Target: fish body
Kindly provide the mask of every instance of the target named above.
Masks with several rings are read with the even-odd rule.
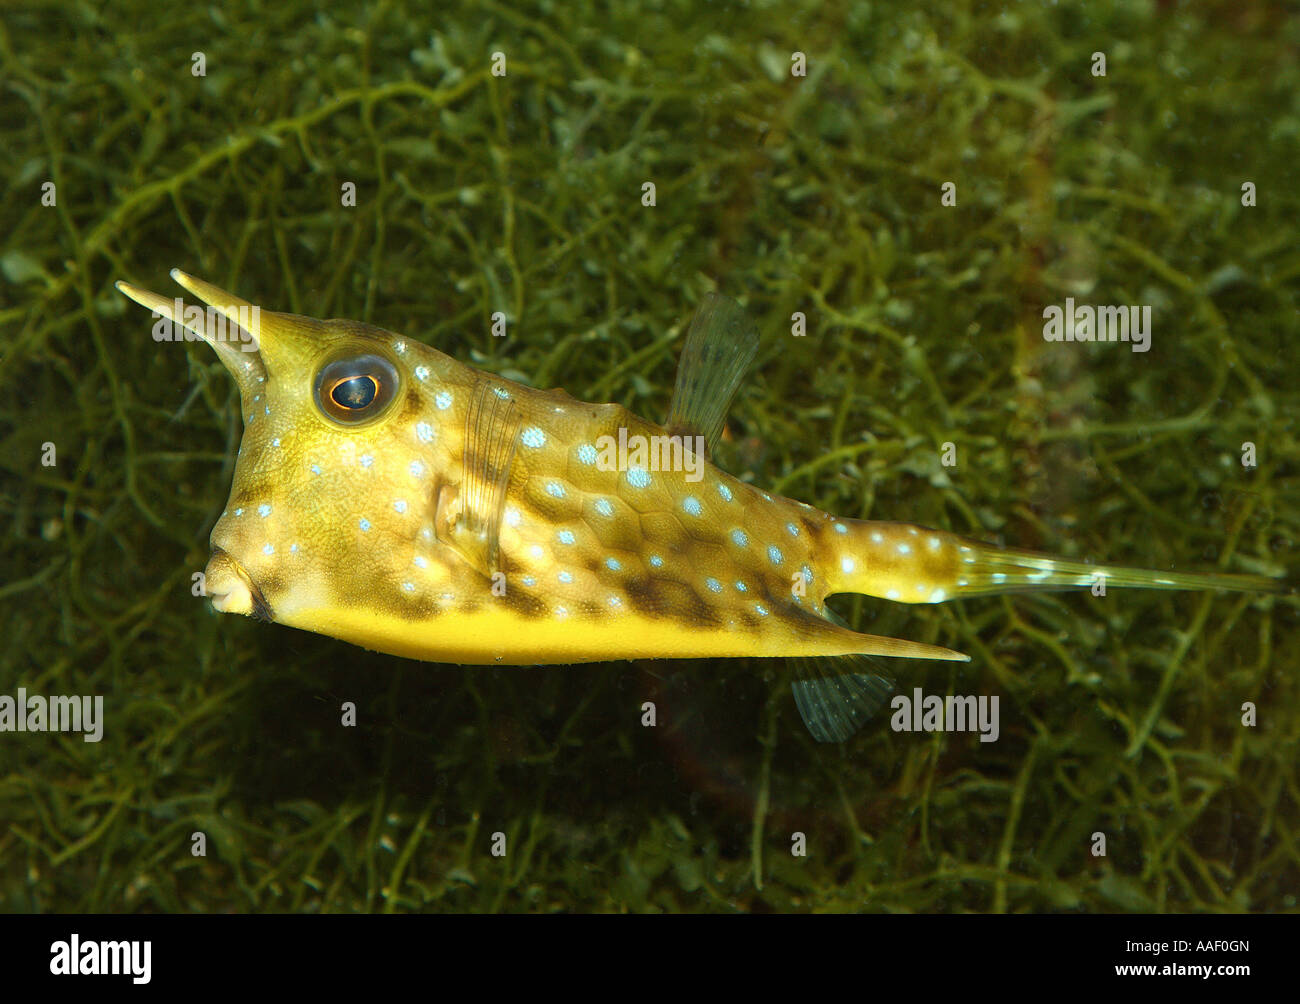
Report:
[[[902,523],[845,519],[739,481],[705,459],[752,348],[735,309],[716,298],[688,336],[668,426],[647,421],[618,405],[580,402],[561,390],[539,390],[474,369],[416,340],[354,321],[314,319],[262,310],[178,270],[172,276],[215,311],[197,311],[122,282],[118,288],[166,320],[183,324],[212,344],[239,386],[244,430],[227,505],[212,531],[205,588],[216,610],[257,616],[407,658],[472,664],[543,664],[638,658],[763,656],[829,660],[806,672],[800,708],[818,738],[842,738],[879,704],[885,682],[859,662],[864,655],[964,660],[953,650],[851,631],[826,610],[826,596],[850,591],[913,604],[1015,590],[1119,585],[1165,588],[1270,588],[1271,581],[1248,576],[1178,574],[1090,565],[989,546],[951,533]],[[231,341],[214,328],[222,320],[245,322]]]

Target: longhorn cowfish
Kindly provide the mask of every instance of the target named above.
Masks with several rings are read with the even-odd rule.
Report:
[[[667,657],[794,657],[796,706],[818,741],[843,741],[887,700],[893,685],[866,656],[968,661],[948,648],[852,631],[824,603],[832,593],[858,593],[902,603],[930,603],[1006,592],[1095,586],[1270,591],[1274,581],[1249,575],[1176,573],[1089,564],[991,545],[938,529],[904,523],[840,518],[798,501],[769,494],[720,470],[708,460],[721,434],[727,408],[758,345],[757,329],[734,300],[709,293],[688,329],[666,426],[646,421],[618,405],[580,402],[561,390],[538,390],[471,367],[413,339],[351,320],[322,320],[264,310],[177,269],[170,275],[208,309],[118,282],[118,290],[156,313],[157,324],[182,326],[210,344],[238,385],[244,427],[228,503],[212,531],[204,587],[215,610],[261,618],[403,657],[452,663],[530,665]]]

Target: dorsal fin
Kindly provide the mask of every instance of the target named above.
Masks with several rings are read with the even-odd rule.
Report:
[[[507,487],[520,425],[519,408],[506,390],[497,387],[487,378],[475,385],[466,414],[462,478],[458,485],[442,485],[436,503],[435,533],[440,541],[456,550],[467,562],[489,577],[498,570],[499,535]]]
[[[707,293],[693,317],[679,361],[674,391],[665,425],[673,435],[704,436],[708,453],[712,454],[720,437],[730,403],[758,347],[759,335],[753,320],[735,300],[717,293]]]

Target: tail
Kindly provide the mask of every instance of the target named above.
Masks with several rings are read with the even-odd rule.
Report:
[[[1225,590],[1279,593],[1289,591],[1285,581],[1254,575],[1222,573],[1186,573],[1091,564],[1024,550],[1000,548],[951,533],[908,524],[844,519],[836,522],[831,537],[838,544],[837,553],[827,569],[827,593],[860,593],[900,602],[935,603],[951,599],[1016,592],[1088,588],[1099,594],[1112,587],[1176,590]]]

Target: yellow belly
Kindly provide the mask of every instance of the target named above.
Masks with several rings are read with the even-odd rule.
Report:
[[[447,612],[424,622],[344,608],[302,609],[280,623],[333,637],[377,651],[419,660],[480,665],[540,665],[625,659],[768,656],[852,653],[859,648],[852,635],[844,637],[820,632],[815,641],[774,625],[757,631],[687,627],[671,620],[646,617],[631,611],[595,618],[577,616],[527,618],[503,607],[467,612]]]

